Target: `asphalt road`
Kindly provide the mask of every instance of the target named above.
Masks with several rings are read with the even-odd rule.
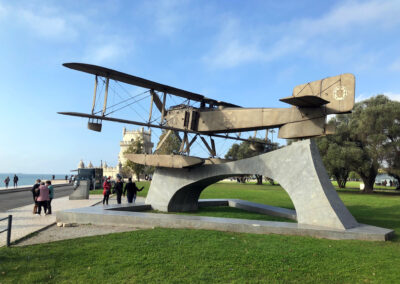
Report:
[[[5,193],[0,193],[0,212],[4,212],[10,209],[16,208],[27,205],[32,204],[33,209],[33,201],[32,194],[30,190],[26,191],[15,192]],[[65,185],[67,186],[55,187],[54,190],[55,198],[66,196],[72,193],[73,187],[69,185]]]

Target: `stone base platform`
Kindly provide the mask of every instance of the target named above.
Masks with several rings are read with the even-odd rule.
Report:
[[[319,238],[334,239],[338,240],[349,239],[376,241],[385,241],[390,239],[394,234],[393,230],[367,225],[361,224],[357,227],[344,230],[333,229],[329,228],[285,222],[279,222],[226,218],[195,216],[144,212],[151,209],[151,206],[142,204],[130,205],[122,204],[124,205],[98,206],[74,209],[57,212],[57,222],[86,224],[89,223],[97,225],[132,226],[140,228],[150,228],[154,227],[200,229],[259,234],[275,234],[309,236]],[[239,200],[201,200],[198,206],[207,206],[226,205],[252,211],[261,212],[256,210],[264,210],[263,205],[250,202]],[[268,210],[276,211],[280,215],[283,211],[285,216],[279,215],[274,215],[288,218],[295,219],[295,211],[282,208],[267,206]],[[247,209],[242,207],[247,205]]]

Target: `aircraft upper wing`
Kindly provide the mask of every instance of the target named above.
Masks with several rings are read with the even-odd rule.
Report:
[[[202,95],[194,93],[159,83],[138,77],[103,67],[89,64],[79,63],[64,63],[63,66],[76,70],[116,80],[125,83],[149,89],[152,89],[160,92],[164,92],[181,97],[195,101],[203,102],[217,106],[234,107],[241,107],[230,103],[215,100],[207,98]]]

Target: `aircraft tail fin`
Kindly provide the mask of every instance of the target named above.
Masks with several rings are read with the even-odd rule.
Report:
[[[348,113],[354,108],[355,92],[355,78],[353,74],[347,73],[319,80],[296,86],[293,90],[293,96],[281,99],[281,101],[300,107],[318,107],[325,106],[326,114]]]

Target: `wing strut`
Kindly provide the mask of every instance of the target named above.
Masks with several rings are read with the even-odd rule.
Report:
[[[188,143],[186,148],[185,151],[185,152],[189,154],[190,150],[190,148],[192,145],[196,140],[198,135],[196,134],[192,139],[190,142],[191,143]]]
[[[161,120],[160,124],[162,124],[164,120],[166,113],[165,107],[166,103],[166,97],[167,93],[165,92],[164,91],[163,96],[162,109],[161,116]]]
[[[96,74],[95,78],[95,82],[94,93],[93,99],[92,110],[92,114],[94,114],[94,111],[96,99],[97,90],[98,82],[98,78]]]
[[[167,111],[163,108],[164,106],[156,92],[152,89],[150,91],[152,98],[154,102],[154,103],[160,112],[165,114],[166,112]]]
[[[150,108],[149,114],[149,118],[148,123],[151,123],[152,113],[154,98],[152,93],[151,97]]]
[[[103,107],[102,116],[104,116],[106,111],[107,101],[108,95],[109,79],[107,76],[106,81],[106,85],[105,92],[104,103]]]
[[[206,141],[204,137],[200,136],[201,139],[204,144],[208,150],[211,156],[211,157],[215,157],[216,156],[215,149],[215,144],[213,143],[213,139],[209,138],[211,139],[211,143],[213,146],[214,147],[210,147],[210,146],[207,141]]]
[[[163,138],[157,146],[157,147],[154,152],[155,152],[161,148],[161,147],[170,135],[172,132],[172,130],[168,130],[164,137]]]
[[[88,129],[99,132],[101,132],[102,126],[102,119],[96,118],[90,118],[89,116],[88,121]],[[95,78],[95,82],[93,99],[92,110],[92,115],[94,115],[94,111],[96,99],[98,83],[98,77],[96,74]],[[107,78],[106,86],[105,99],[104,105],[103,108],[102,116],[104,116],[104,114],[106,107],[108,91],[108,87],[109,79]]]
[[[179,151],[180,153],[184,152],[185,148],[185,145],[189,144],[188,143],[188,136],[187,132],[184,132],[184,137],[183,137]]]

